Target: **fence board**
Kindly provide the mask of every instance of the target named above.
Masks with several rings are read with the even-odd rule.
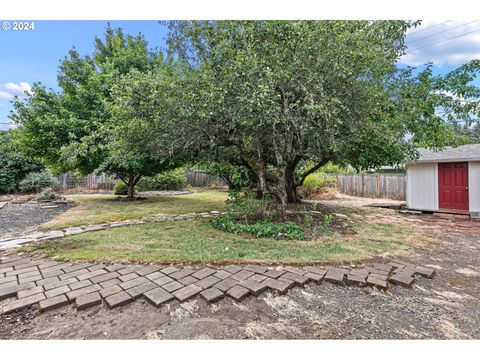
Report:
[[[406,178],[405,174],[337,174],[337,190],[342,193],[355,196],[378,198],[387,198],[397,200],[406,200]]]

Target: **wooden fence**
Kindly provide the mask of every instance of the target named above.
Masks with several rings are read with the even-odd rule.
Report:
[[[406,174],[337,174],[336,185],[338,192],[346,194],[356,196],[378,198],[387,198],[397,200],[406,200]]]
[[[100,175],[90,174],[84,177],[76,177],[71,173],[65,173],[57,176],[58,183],[56,187],[57,190],[62,192],[67,191],[81,191],[104,190],[113,190],[116,180],[112,177],[102,174]],[[194,187],[226,186],[225,182],[219,178],[213,177],[199,170],[189,170],[185,172],[186,183]]]

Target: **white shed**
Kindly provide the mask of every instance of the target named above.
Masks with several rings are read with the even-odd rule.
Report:
[[[476,218],[480,218],[480,144],[472,144],[454,148],[448,147],[441,151],[436,152],[426,149],[419,149],[420,156],[417,161],[409,165],[407,172],[407,184],[406,195],[408,208],[413,209],[427,211],[467,214]]]

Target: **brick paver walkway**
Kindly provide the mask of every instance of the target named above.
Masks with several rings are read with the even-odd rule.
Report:
[[[323,280],[341,285],[362,286],[375,286],[386,290],[393,285],[412,286],[417,275],[428,277],[434,276],[434,270],[398,260],[384,264],[374,264],[370,267],[349,269],[329,266],[325,268],[314,266],[297,267],[289,266],[270,267],[257,265],[230,265],[221,267],[158,265],[112,264],[77,262],[63,262],[34,258],[12,254],[5,254],[0,259],[0,301],[9,298],[1,308],[1,313],[6,314],[31,305],[38,305],[41,311],[49,310],[71,303],[79,310],[104,303],[111,308],[123,305],[142,297],[147,298],[152,305],[159,306],[170,301],[185,301],[198,295],[210,302],[215,302],[228,295],[239,302],[248,296],[256,296],[267,290],[284,294],[293,286],[302,286],[311,281],[319,283]]]

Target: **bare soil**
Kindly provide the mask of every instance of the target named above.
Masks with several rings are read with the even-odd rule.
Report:
[[[302,288],[294,287],[286,296],[275,296],[269,292],[256,297],[250,297],[239,303],[227,298],[212,306],[199,297],[181,304],[174,302],[157,309],[142,299],[113,310],[100,305],[80,312],[69,306],[42,313],[31,307],[15,314],[0,316],[0,338],[5,339],[480,339],[480,222],[461,219],[444,219],[429,215],[400,215],[397,211],[386,209],[370,209],[367,215],[356,214],[351,216],[368,216],[374,221],[410,224],[413,229],[428,229],[435,241],[428,246],[416,247],[394,257],[435,268],[438,274],[432,279],[419,278],[413,288],[408,289],[396,286],[387,291],[383,291],[371,288],[343,287],[324,282]],[[336,199],[329,204],[347,203],[351,205],[364,206],[364,202],[353,199]],[[383,261],[393,255],[385,254]]]

